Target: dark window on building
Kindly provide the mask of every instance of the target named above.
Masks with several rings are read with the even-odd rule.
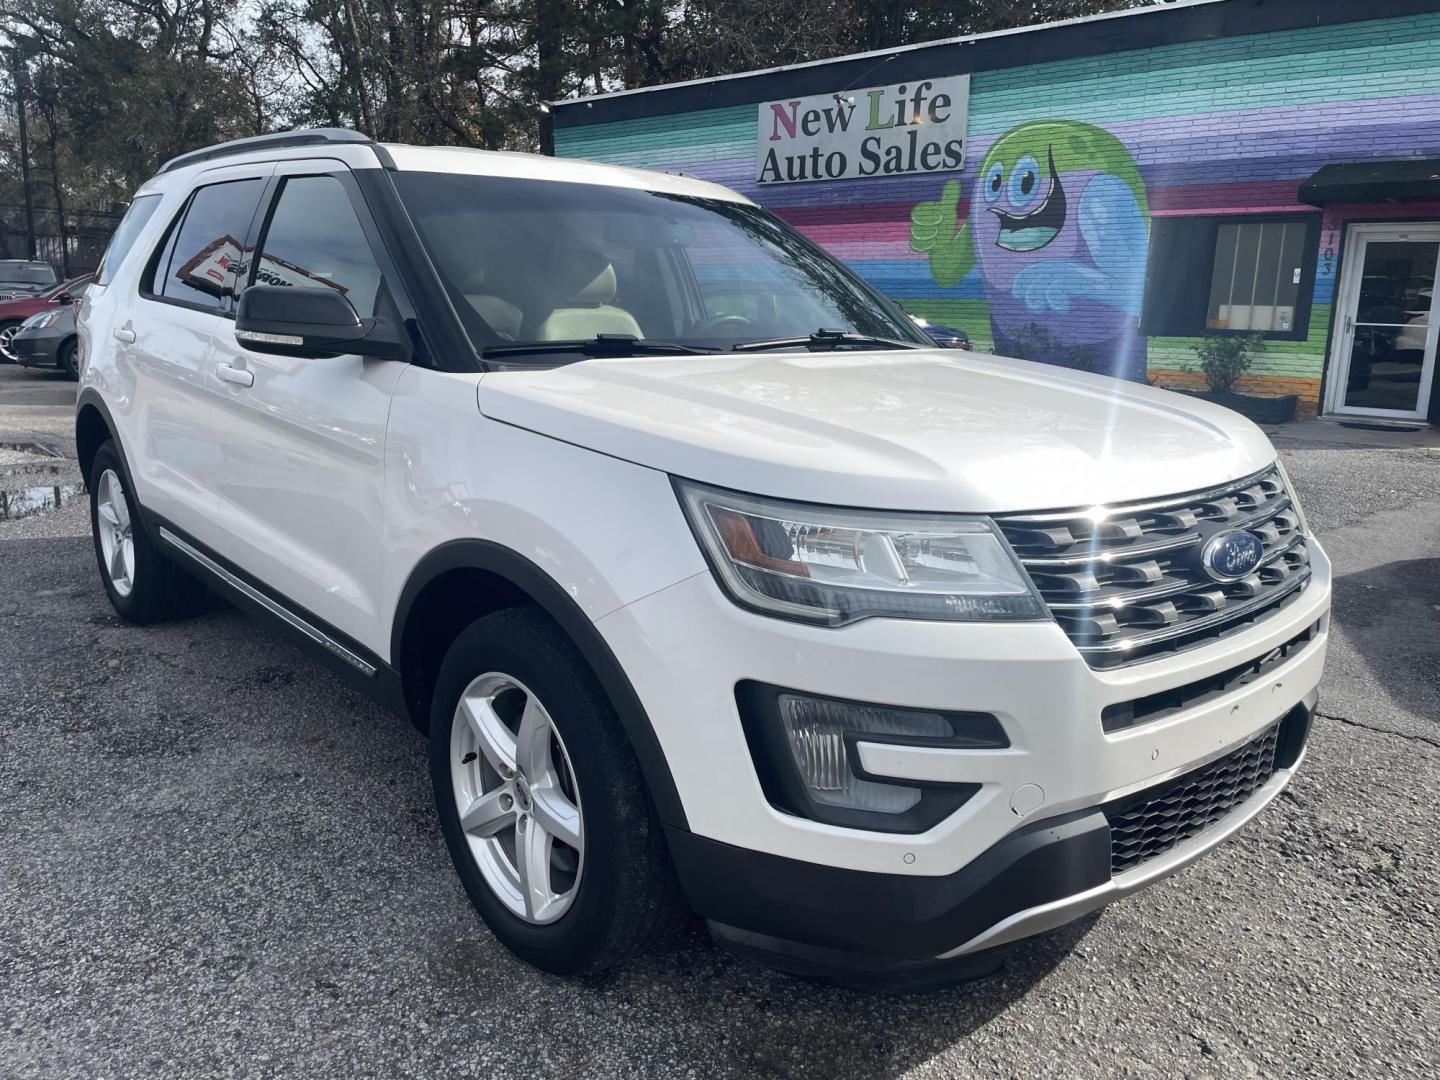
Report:
[[[305,176],[285,180],[261,245],[252,283],[298,287],[331,288],[346,296],[361,317],[390,313],[381,310],[382,272],[343,184],[334,176]]]
[[[100,285],[108,285],[118,268],[161,202],[161,196],[156,194],[137,197],[130,205],[108,244],[95,275],[95,282]]]
[[[192,197],[178,228],[174,229],[156,265],[152,291],[156,295],[195,306],[219,309],[232,288],[235,266],[243,258],[243,246],[253,218],[263,184],[260,179],[247,179],[216,184],[198,189]]]
[[[1307,337],[1320,221],[1319,214],[1255,215],[1236,218],[1194,217],[1165,217],[1153,219],[1142,329],[1151,336],[1197,336],[1209,333],[1263,333],[1267,338],[1297,340]]]

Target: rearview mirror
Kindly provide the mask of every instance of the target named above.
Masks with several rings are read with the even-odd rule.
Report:
[[[402,329],[388,318],[360,318],[349,300],[336,289],[254,284],[241,295],[235,322],[234,336],[241,345],[254,351],[306,358],[322,358],[353,354],[380,359],[409,359],[409,344]]]

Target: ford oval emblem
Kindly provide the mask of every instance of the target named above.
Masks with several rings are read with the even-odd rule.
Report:
[[[1202,564],[1207,574],[1217,581],[1230,582],[1246,577],[1258,567],[1264,555],[1264,546],[1255,534],[1242,530],[1229,530],[1215,535],[1205,544],[1201,557]]]

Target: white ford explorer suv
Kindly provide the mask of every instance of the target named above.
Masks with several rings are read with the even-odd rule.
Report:
[[[89,484],[100,578],[116,611],[136,624],[182,614],[206,585],[262,617],[428,733],[438,820],[467,893],[497,938],[552,973],[597,969],[655,942],[693,910],[720,940],[789,969],[855,981],[932,982],[991,969],[1003,945],[1060,926],[1177,870],[1243,826],[1288,782],[1304,751],[1327,641],[1330,570],[1268,440],[1235,413],[1156,389],[1030,363],[935,348],[895,307],[830,257],[738,194],[691,178],[533,156],[376,144],[353,132],[321,129],[239,141],[177,157],[140,189],[83,304],[76,443]]]

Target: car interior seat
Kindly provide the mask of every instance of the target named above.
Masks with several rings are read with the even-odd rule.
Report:
[[[485,290],[487,275],[485,270],[476,268],[461,284],[461,290],[466,300],[485,323],[501,337],[512,340],[519,336],[523,317],[523,310],[512,302]]]
[[[602,333],[631,335],[637,338],[644,337],[642,329],[631,313],[613,304],[618,286],[615,271],[610,260],[599,251],[580,250],[561,258],[548,285],[557,302],[535,330],[534,339],[545,341],[588,339]]]

